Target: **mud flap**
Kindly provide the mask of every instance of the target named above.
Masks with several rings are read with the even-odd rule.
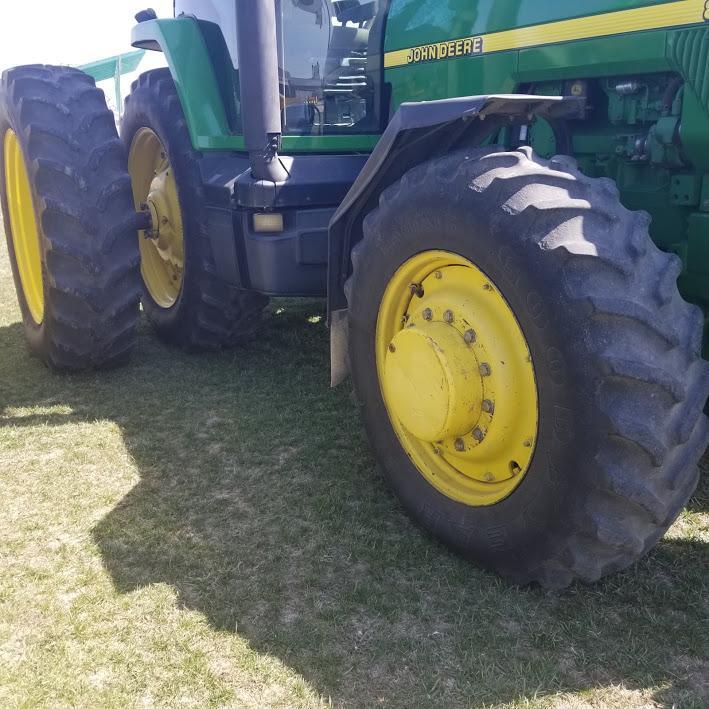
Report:
[[[333,311],[330,315],[330,339],[331,361],[331,387],[335,387],[342,383],[348,378],[350,371],[348,352],[348,309]]]

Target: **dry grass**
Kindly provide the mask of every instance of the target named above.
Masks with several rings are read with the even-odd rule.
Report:
[[[320,303],[285,303],[273,311],[264,336],[247,350],[195,357],[165,348],[144,328],[132,366],[99,376],[55,377],[26,354],[4,246],[0,250],[0,696],[1,706],[335,706],[448,707],[458,706],[575,707],[707,706],[709,697],[709,486],[706,478],[698,495],[657,551],[632,569],[592,587],[577,586],[560,595],[516,589],[446,553],[411,525],[377,476],[346,388],[328,390],[327,336]]]

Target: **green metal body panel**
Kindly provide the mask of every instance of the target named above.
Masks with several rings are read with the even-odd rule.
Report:
[[[215,70],[210,58],[209,52],[197,22],[187,17],[167,20],[154,20],[139,24],[133,29],[132,46],[148,49],[158,49],[163,52],[176,84],[194,146],[198,149],[218,149],[222,141],[229,136],[230,129]]]
[[[575,3],[531,2],[391,0],[385,43],[385,79],[391,86],[393,109],[404,102],[464,95],[519,92],[558,95],[569,93],[569,84],[581,81],[590,89],[593,108],[586,121],[573,122],[571,146],[583,170],[592,175],[613,177],[620,189],[622,202],[629,208],[647,210],[653,217],[651,233],[658,246],[681,256],[686,267],[679,283],[686,297],[709,309],[709,79],[706,65],[709,54],[709,8],[705,4],[662,0],[581,0]],[[482,38],[482,53],[426,61],[416,62],[411,49],[462,38]],[[493,48],[510,30],[540,25],[539,41],[525,41],[504,51],[484,51],[490,37]],[[683,80],[682,99],[666,117],[659,108],[662,92],[677,73]],[[555,153],[556,141],[549,126],[539,125],[531,131],[531,143],[541,155]],[[588,38],[554,42],[556,30],[569,20],[577,20],[588,26]],[[647,87],[645,95],[618,95],[611,87],[636,81]],[[625,30],[626,12],[641,25],[651,25],[657,16],[656,27],[618,33],[612,19],[619,18],[618,28]],[[646,135],[648,155],[641,161],[631,154],[629,145]],[[607,16],[612,20],[603,25],[604,13],[622,13]],[[681,137],[682,149],[675,146],[677,136]]]
[[[573,3],[554,0],[532,2],[525,0],[394,0],[390,3],[385,44],[385,51],[453,39],[459,37],[488,34],[517,27],[523,27],[580,17],[587,17],[599,14],[665,4],[673,0],[577,0]]]
[[[651,235],[660,247],[680,254],[686,267],[680,281],[685,296],[709,309],[709,77],[706,70],[709,53],[709,3],[702,0],[590,0],[535,2],[487,0],[389,0],[381,58],[381,71],[390,99],[390,115],[403,102],[495,93],[577,94],[587,96],[589,108],[585,119],[570,122],[570,147],[586,173],[615,179],[626,207],[647,210],[653,217]],[[194,144],[200,150],[243,150],[243,139],[228,126],[229,99],[220,88],[225,71],[235,75],[232,66],[215,66],[196,20],[180,18],[143,23],[134,30],[134,46],[163,49],[177,83]],[[283,138],[284,153],[367,152],[377,143],[377,135],[287,136]],[[547,124],[532,126],[529,140],[541,154],[552,154],[557,147],[555,134]],[[670,105],[665,105],[666,93],[674,86]]]

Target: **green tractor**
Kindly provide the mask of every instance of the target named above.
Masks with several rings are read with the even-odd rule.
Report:
[[[634,563],[661,538],[695,490],[709,429],[704,410],[709,392],[709,368],[702,357],[704,321],[709,299],[709,8],[705,0],[580,0],[574,3],[477,0],[176,0],[174,18],[158,19],[151,9],[137,14],[133,47],[164,52],[168,68],[143,73],[127,98],[119,136],[103,96],[88,76],[68,67],[26,66],[5,71],[0,90],[0,191],[11,260],[29,346],[48,365],[61,371],[114,366],[129,358],[141,306],[160,337],[188,349],[229,347],[250,340],[270,296],[327,296],[333,385],[351,377],[369,439],[385,476],[410,515],[447,546],[516,582],[561,588],[578,579],[589,582]]]

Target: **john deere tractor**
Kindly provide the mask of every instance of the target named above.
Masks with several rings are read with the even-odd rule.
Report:
[[[576,579],[591,581],[632,564],[662,537],[695,489],[709,430],[703,411],[709,392],[709,371],[701,353],[709,292],[709,4],[702,0],[580,0],[576,3],[475,0],[177,0],[173,18],[159,19],[151,9],[137,14],[132,46],[164,53],[168,68],[146,72],[134,84],[117,134],[112,115],[91,78],[72,68],[27,65],[4,72],[0,97],[1,194],[10,255],[30,349],[52,368],[73,370],[117,365],[129,358],[140,306],[161,337],[188,349],[231,347],[252,337],[269,296],[327,296],[334,385],[351,376],[366,429],[383,473],[411,516],[448,546],[515,581],[560,588]]]

